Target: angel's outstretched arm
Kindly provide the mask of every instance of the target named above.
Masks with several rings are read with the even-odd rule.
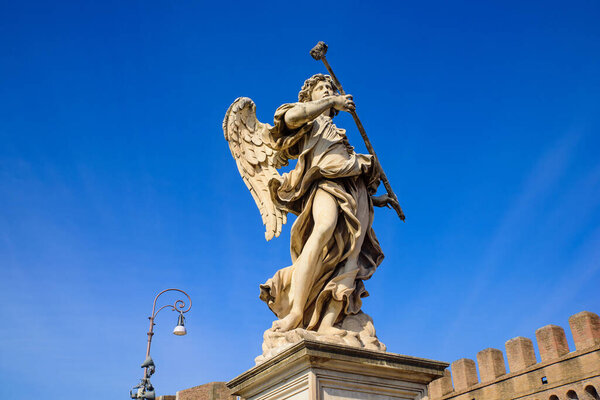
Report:
[[[313,101],[303,103],[299,103],[285,113],[284,120],[287,127],[291,129],[295,129],[315,119],[325,111],[334,108],[340,111],[349,111],[354,110],[355,106],[351,95],[338,95],[328,97]]]

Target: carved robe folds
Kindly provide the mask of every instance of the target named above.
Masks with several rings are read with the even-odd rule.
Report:
[[[334,233],[323,251],[323,255],[314,267],[314,277],[304,309],[303,318],[298,328],[316,330],[327,304],[331,301],[343,302],[343,311],[337,321],[340,327],[346,317],[359,313],[362,303],[361,298],[369,295],[362,281],[369,279],[383,260],[383,254],[371,225],[373,220],[373,207],[369,195],[375,192],[379,183],[379,176],[372,166],[372,156],[356,154],[348,142],[344,130],[336,127],[329,116],[322,115],[297,130],[287,129],[283,120],[285,112],[295,105],[286,103],[275,112],[275,125],[270,131],[273,140],[278,146],[277,150],[284,153],[287,158],[297,158],[297,165],[293,170],[282,175],[282,181],[271,181],[271,187],[275,202],[279,207],[299,215],[291,230],[291,255],[293,263],[301,252],[313,228],[312,206],[317,188],[323,189],[335,198],[339,207],[339,215]],[[260,297],[280,319],[285,317],[291,309],[290,287],[294,270],[293,265],[280,270],[261,287]],[[356,245],[362,230],[367,230],[356,268],[341,275],[341,268]],[[361,227],[357,215],[357,202],[368,202],[369,214],[369,225]],[[348,282],[350,275],[354,283],[350,286],[341,284],[342,280]]]

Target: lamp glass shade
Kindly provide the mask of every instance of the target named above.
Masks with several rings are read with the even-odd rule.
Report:
[[[186,335],[187,333],[186,329],[184,325],[185,323],[185,319],[182,313],[181,312],[178,318],[178,322],[177,326],[173,329],[173,334],[180,336]]]
[[[180,336],[186,335],[187,333],[185,326],[177,325],[174,329],[173,334]]]

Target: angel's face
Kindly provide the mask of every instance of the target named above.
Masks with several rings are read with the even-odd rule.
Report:
[[[326,80],[323,80],[318,82],[316,86],[313,89],[311,95],[311,100],[313,101],[322,99],[329,96],[333,96],[334,92],[333,88],[330,82]]]

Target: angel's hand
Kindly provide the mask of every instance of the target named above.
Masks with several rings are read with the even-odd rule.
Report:
[[[386,193],[386,194],[379,196],[372,196],[371,198],[374,206],[379,207],[385,207],[392,208],[396,209],[399,205],[398,201],[390,196],[390,195]]]
[[[339,95],[333,97],[334,104],[333,105],[334,108],[339,111],[345,111],[350,112],[354,111],[356,107],[354,102],[353,99],[352,95]]]

